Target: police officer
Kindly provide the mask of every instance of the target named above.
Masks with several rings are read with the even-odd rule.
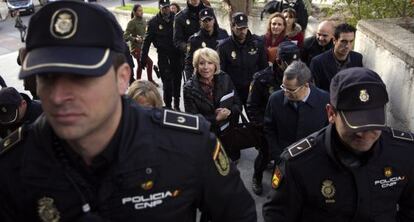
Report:
[[[141,67],[145,67],[145,62],[148,57],[149,48],[152,42],[157,51],[158,55],[158,65],[161,78],[163,85],[163,99],[166,107],[171,108],[172,99],[174,96],[174,101],[173,105],[175,110],[179,110],[180,100],[181,78],[181,63],[179,51],[174,47],[173,40],[173,30],[174,14],[170,12],[170,0],[159,0],[159,4],[160,12],[155,16],[149,20],[142,48],[141,60],[142,64]]]
[[[279,90],[282,83],[283,73],[286,68],[291,62],[299,59],[299,48],[293,42],[285,41],[280,43],[277,50],[278,54],[276,61],[274,61],[272,65],[258,72],[254,75],[250,86],[249,95],[247,100],[246,111],[250,121],[263,125],[264,115],[269,98],[272,93]],[[260,195],[262,192],[262,183],[263,171],[265,170],[270,159],[270,152],[266,140],[264,139],[264,143],[262,147],[258,147],[258,155],[255,160],[254,165],[254,170],[252,184],[252,189],[255,194]]]
[[[0,138],[4,138],[9,134],[17,129],[24,124],[29,124],[35,121],[39,115],[43,112],[39,101],[32,100],[29,96],[23,93],[19,93],[15,88],[11,87],[5,87],[0,90]]]
[[[256,221],[255,204],[245,188],[237,170],[229,161],[221,145],[209,131],[208,123],[200,117],[168,110],[144,109],[123,95],[128,85],[130,69],[124,58],[125,45],[123,41],[122,30],[113,15],[100,5],[73,1],[56,1],[46,5],[31,18],[26,45],[28,52],[19,75],[20,79],[37,74],[38,90],[45,113],[30,127],[18,130],[0,143],[0,222],[21,221],[195,221],[197,208],[211,216],[211,221]]]
[[[219,41],[228,37],[227,31],[219,27],[219,26],[216,20],[216,17],[212,8],[207,7],[200,11],[199,15],[200,19],[200,24],[201,30],[191,36],[188,41],[188,51],[186,55],[185,62],[185,70],[186,79],[190,79],[193,74],[194,69],[192,63],[194,53],[197,49],[206,47],[216,49]]]
[[[200,30],[200,20],[199,15],[200,11],[206,7],[200,0],[187,0],[187,7],[178,13],[176,14],[174,24],[174,43],[177,48],[181,51],[183,58],[187,52],[187,44],[189,37]]]
[[[284,221],[288,222],[311,221],[325,222],[330,221],[340,222],[351,221],[366,222],[370,221],[387,222],[414,222],[414,164],[412,160],[414,153],[414,134],[407,132],[402,132],[391,128],[387,128],[385,124],[385,106],[388,101],[388,95],[384,84],[379,75],[368,69],[359,67],[346,69],[338,73],[332,80],[330,87],[330,102],[327,106],[327,111],[330,124],[325,128],[290,146],[282,154],[283,162],[275,169],[272,181],[274,190],[263,208],[264,221]]]
[[[232,36],[222,41],[218,46],[218,50],[220,58],[220,62],[221,70],[229,74],[236,88],[236,90],[241,99],[243,104],[245,105],[248,97],[249,87],[251,81],[254,73],[264,69],[268,66],[264,45],[262,40],[257,36],[251,33],[248,28],[248,18],[243,12],[233,13],[231,24]]]

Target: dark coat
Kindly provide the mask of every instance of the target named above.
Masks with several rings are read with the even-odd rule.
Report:
[[[232,36],[222,41],[218,46],[218,54],[219,52],[221,70],[229,74],[236,88],[243,103],[246,103],[250,83],[255,73],[268,67],[267,59],[264,44],[261,38],[248,32],[245,42],[241,44],[236,40]]]
[[[66,149],[66,143],[55,136],[45,118],[41,117],[30,129],[26,130],[22,140],[0,156],[0,221],[5,222],[27,221],[38,222],[42,221],[39,216],[56,220],[58,213],[61,221],[147,221],[162,222],[170,221],[191,222],[196,221],[197,208],[207,213],[215,221],[235,221],[256,222],[256,208],[254,202],[242,182],[237,168],[232,164],[227,165],[228,159],[213,134],[209,132],[209,124],[201,117],[166,110],[141,108],[132,100],[124,98],[122,102],[123,108],[121,121],[117,131],[105,150],[97,157],[107,157],[100,164],[106,167],[88,168],[83,164],[73,164],[70,152],[71,148]],[[93,220],[82,212],[82,207],[87,201],[93,213],[105,219],[101,220]],[[86,180],[85,174],[93,175],[93,180]],[[99,166],[94,160],[92,165]]]
[[[201,1],[198,7],[194,7],[188,3],[186,8],[182,10],[175,15],[174,28],[174,45],[178,48],[184,56],[187,51],[187,42],[189,37],[200,30],[199,15],[200,11],[205,8],[205,7]]]
[[[269,196],[268,201],[263,207],[263,217],[266,222],[276,221],[293,222],[348,222],[352,221],[359,222],[414,222],[414,163],[411,159],[414,155],[414,134],[407,132],[399,132],[389,129],[383,131],[379,139],[362,159],[362,165],[349,167],[339,159],[344,158],[342,151],[349,153],[339,140],[334,126],[330,125],[314,135],[307,137],[307,141],[300,141],[297,146],[293,146],[284,151],[282,162],[275,172],[282,181],[273,180],[278,184]],[[358,160],[359,158],[353,155],[353,159]],[[293,157],[289,153],[298,154]]]
[[[263,123],[264,119],[264,115],[267,103],[270,96],[273,92],[280,90],[280,86],[282,83],[283,75],[283,71],[275,64],[260,71],[254,75],[250,87],[249,94],[247,102],[246,111],[250,121],[259,123]]]
[[[319,130],[328,124],[327,114],[326,113],[325,108],[329,101],[329,94],[326,92],[315,87],[311,86],[310,94],[306,102],[300,105],[297,111],[294,107],[284,95],[282,90],[273,93],[270,97],[266,108],[264,120],[264,130],[267,141],[270,147],[271,155],[276,161],[281,153],[282,153],[283,149],[298,140],[305,137],[314,132]]]
[[[187,53],[186,52],[185,65],[185,69],[184,69],[187,79],[189,79],[193,74],[193,70],[194,70],[192,62],[193,59],[193,55],[196,50],[201,48],[206,47],[216,50],[219,41],[229,37],[229,36],[226,30],[219,28],[217,24],[216,23],[215,28],[213,34],[210,36],[206,30],[202,29],[196,33],[191,36],[188,41],[189,49]]]
[[[219,127],[224,126],[228,123],[232,125],[238,122],[239,112],[241,109],[241,103],[230,78],[226,73],[221,72],[221,73],[214,75],[214,88],[213,92],[214,102],[211,102],[207,97],[201,87],[199,83],[199,79],[198,75],[193,75],[189,81],[184,85],[184,101],[185,111],[189,113],[196,114],[200,114],[206,118],[211,124],[211,131],[218,133]],[[230,122],[226,120],[220,122],[216,122],[216,117],[215,110],[218,108],[227,108],[232,111],[230,117]],[[224,100],[223,96],[234,94],[228,99]]]
[[[157,50],[157,53],[163,55],[173,56],[179,55],[178,51],[175,47],[173,43],[173,30],[174,14],[170,14],[167,22],[162,16],[161,13],[159,13],[153,17],[149,20],[147,30],[145,36],[141,54],[141,61],[145,61],[148,56],[149,50],[151,42]]]
[[[325,46],[321,46],[318,42],[315,35],[310,37],[309,37],[304,40],[304,43],[301,54],[301,60],[306,63],[309,68],[312,59],[318,55],[332,48],[333,47],[333,43],[332,41]]]
[[[354,67],[363,67],[362,58],[364,57],[360,53],[352,51],[350,52],[346,61],[342,68],[340,68],[334,56],[333,49],[325,52],[313,58],[310,65],[310,69],[314,78],[316,86],[320,88],[329,92],[330,90],[330,83],[332,78],[342,69]]]

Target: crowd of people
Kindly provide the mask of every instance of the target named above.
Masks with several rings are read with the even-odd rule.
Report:
[[[220,27],[215,13],[208,1],[188,0],[185,8],[168,0],[159,0],[159,12],[148,21],[143,18],[143,7],[135,3],[128,26],[123,30],[110,12],[97,4],[63,0],[47,4],[30,20],[25,47],[17,58],[21,68],[18,78],[35,81],[33,99],[0,81],[0,138],[0,199],[0,221],[196,221],[197,210],[202,213],[199,221],[257,221],[256,205],[241,179],[237,167],[241,150],[225,146],[219,140],[223,134],[236,128],[244,111],[262,136],[253,168],[252,189],[256,195],[263,195],[263,182],[271,184],[272,188],[262,209],[264,220],[293,222],[312,221],[365,221],[408,222],[414,220],[414,164],[410,159],[414,154],[414,134],[387,127],[385,107],[389,99],[385,84],[376,72],[363,67],[362,55],[352,50],[356,31],[352,25],[326,20],[319,23],[315,35],[304,39],[307,23],[302,10],[297,12],[293,7],[284,8],[268,16],[266,33],[252,33],[249,28],[249,18],[245,13],[237,12],[231,15],[230,34]],[[152,76],[153,70],[162,80],[162,97]],[[151,43],[157,51],[157,64],[149,57]],[[272,178],[264,179],[263,173],[272,161]],[[180,107],[181,89],[183,93],[184,111]],[[147,80],[141,80],[143,69],[147,74]],[[295,0],[293,5],[303,5],[302,0]]]

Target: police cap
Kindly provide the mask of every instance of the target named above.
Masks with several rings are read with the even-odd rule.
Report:
[[[208,7],[207,7],[203,9],[202,9],[199,14],[199,17],[201,21],[202,21],[207,18],[214,19],[215,17],[214,10],[212,8]]]
[[[232,24],[238,26],[236,27],[241,28],[248,27],[248,19],[247,15],[242,12],[237,12],[232,15]]]
[[[22,100],[22,98],[18,91],[15,88],[11,87],[5,87],[0,90],[0,124],[8,124],[13,123],[17,120],[18,112],[18,108]]]
[[[289,63],[293,60],[295,60],[299,58],[299,50],[298,46],[294,43],[290,41],[282,41],[278,46],[278,58],[283,61],[285,61]]]
[[[30,20],[29,25],[26,43],[27,55],[24,60],[22,66],[19,76],[21,79],[35,74],[52,73],[66,73],[90,76],[100,76],[106,73],[112,65],[113,60],[115,53],[124,53],[126,49],[123,38],[123,32],[116,19],[108,10],[97,4],[90,4],[82,2],[62,0],[50,3],[41,8]]]
[[[361,131],[377,129],[382,129],[386,127],[385,106],[388,101],[388,96],[385,84],[377,73],[367,68],[356,67],[354,68],[349,68],[341,71],[336,75],[333,78],[330,85],[330,102],[339,112],[341,116],[348,128],[356,132]]]
[[[170,6],[170,0],[159,0],[159,6],[163,8],[164,7]]]

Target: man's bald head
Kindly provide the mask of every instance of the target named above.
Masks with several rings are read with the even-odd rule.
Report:
[[[316,37],[319,44],[319,45],[324,46],[328,45],[332,40],[333,38],[335,28],[335,24],[333,21],[325,20],[326,21],[322,21],[318,26]]]

